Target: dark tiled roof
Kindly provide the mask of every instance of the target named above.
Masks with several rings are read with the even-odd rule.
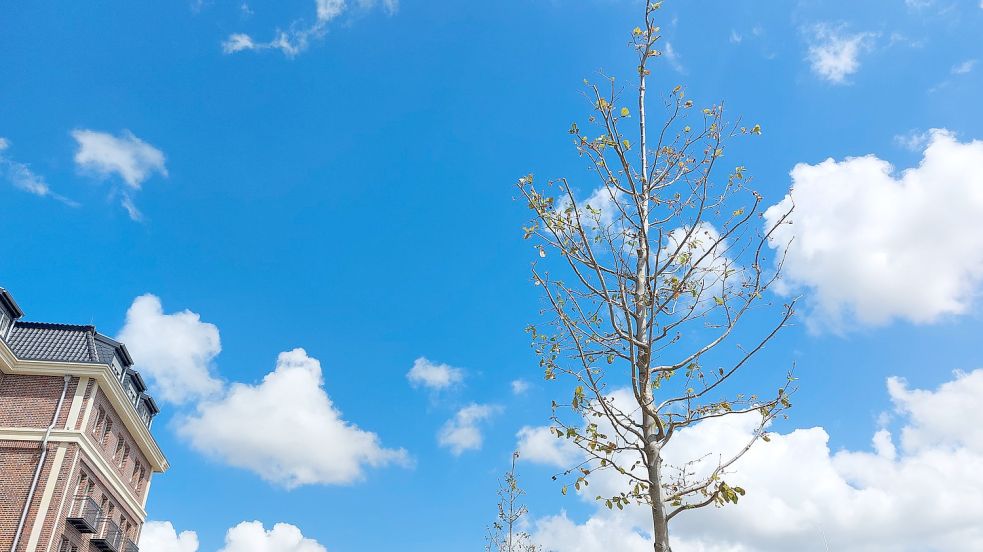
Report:
[[[95,363],[107,363],[103,356],[108,353],[108,359],[112,359],[112,351],[99,351],[96,346],[95,329],[92,325],[73,325],[17,321],[13,327],[7,343],[10,348],[18,358],[30,360],[42,360]]]

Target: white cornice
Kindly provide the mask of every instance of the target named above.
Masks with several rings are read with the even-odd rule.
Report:
[[[146,520],[147,515],[143,505],[134,492],[124,481],[116,469],[105,459],[87,433],[83,431],[69,430],[52,430],[48,441],[59,443],[73,443],[78,445],[88,461],[128,507],[141,523]],[[42,441],[45,429],[9,427],[0,428],[0,440],[23,441]]]
[[[151,470],[164,473],[168,468],[169,464],[146,425],[139,416],[134,406],[129,400],[120,382],[112,375],[111,368],[106,364],[75,363],[71,362],[22,360],[17,358],[4,341],[0,339],[0,371],[8,374],[27,375],[60,376],[69,375],[79,377],[88,377],[94,379],[112,404],[124,425],[150,463]]]

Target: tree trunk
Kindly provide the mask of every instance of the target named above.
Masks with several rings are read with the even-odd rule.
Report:
[[[650,497],[653,526],[654,552],[671,552],[669,541],[668,521],[661,489],[661,477],[662,461],[660,447],[656,440],[655,422],[647,413],[643,413],[643,429],[646,442],[646,466],[648,479],[650,483],[648,491]]]

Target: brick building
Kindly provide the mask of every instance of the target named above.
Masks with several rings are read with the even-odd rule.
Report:
[[[136,552],[152,474],[166,471],[168,464],[149,430],[158,411],[124,345],[98,333],[93,326],[27,322],[12,296],[0,287],[0,552]]]

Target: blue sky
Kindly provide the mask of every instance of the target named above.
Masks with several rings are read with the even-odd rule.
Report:
[[[522,328],[538,318],[539,296],[527,272],[534,253],[520,233],[528,215],[513,186],[518,176],[570,177],[586,197],[592,188],[565,130],[590,111],[581,82],[604,72],[628,78],[635,63],[625,45],[642,7],[636,1],[355,2],[301,0],[288,2],[50,3],[7,4],[0,8],[0,259],[0,280],[33,320],[93,323],[107,335],[136,335],[130,348],[160,394],[176,372],[198,383],[173,392],[154,428],[173,469],[153,481],[150,518],[196,534],[201,551],[222,549],[227,531],[241,522],[288,523],[329,550],[476,550],[495,512],[494,491],[521,428],[547,425],[550,399],[567,393],[562,384],[544,383]],[[801,318],[760,357],[760,378],[796,363],[802,386],[791,419],[774,429],[794,437],[796,428],[824,428],[831,451],[870,452],[875,431],[894,431],[897,467],[925,452],[915,437],[938,421],[910,406],[908,391],[921,390],[940,400],[972,387],[980,359],[981,220],[983,95],[983,7],[975,0],[885,0],[862,2],[667,2],[662,15],[667,55],[654,74],[652,88],[665,91],[680,83],[699,104],[724,100],[731,112],[763,125],[764,135],[729,152],[751,171],[767,205],[779,203],[795,180],[804,236],[826,244],[825,255],[795,258],[790,285],[805,296]],[[294,367],[309,377],[319,359],[324,391],[305,398],[324,411],[312,417],[359,431],[278,458],[323,470],[306,481],[230,464],[228,455],[263,455],[218,430],[235,393],[257,391],[282,352],[297,349]],[[630,522],[605,518],[590,501],[560,496],[551,466],[530,461],[521,465],[536,531],[559,550],[580,551],[549,532],[561,522],[589,532],[591,519],[636,531]],[[457,453],[437,440],[442,427],[470,405],[483,441]],[[692,551],[739,540],[754,550],[775,546],[770,535],[729,533],[725,522],[715,535],[684,525]],[[406,376],[421,356],[460,375],[441,391]],[[330,458],[368,431],[377,437],[352,457],[358,474],[340,474],[307,456]],[[955,438],[938,446],[983,455],[975,443]],[[145,293],[160,299],[161,313],[148,297],[128,320],[126,311]],[[939,550],[952,535],[928,526]],[[890,395],[885,381],[893,375],[907,380]],[[513,380],[529,382],[525,393],[512,393]],[[854,474],[854,486],[877,485]],[[882,274],[884,258],[900,261]],[[869,155],[867,166],[847,159]]]

